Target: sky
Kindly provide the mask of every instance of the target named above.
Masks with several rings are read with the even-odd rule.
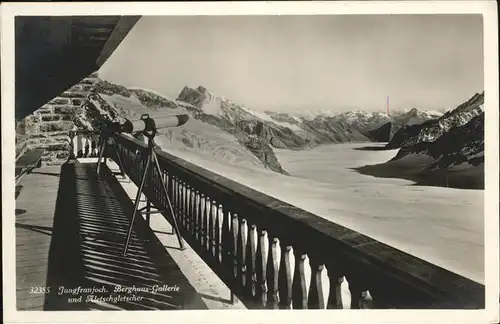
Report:
[[[283,16],[143,16],[99,71],[100,77],[114,83],[151,89],[175,100],[184,86],[205,86],[210,92],[257,110],[270,110],[283,112],[310,111],[325,109],[340,111],[354,110],[385,111],[388,95],[391,109],[417,108],[435,110],[452,109],[484,88],[482,15],[337,15]]]

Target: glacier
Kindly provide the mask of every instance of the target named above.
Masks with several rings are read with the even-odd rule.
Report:
[[[393,157],[397,150],[377,151],[356,150],[356,148],[375,145],[371,142],[342,144],[322,145],[309,150],[297,151],[274,149],[276,155],[283,166],[292,176],[287,176],[256,167],[243,167],[230,163],[223,163],[205,158],[200,154],[164,147],[167,151],[218,174],[247,186],[373,238],[398,249],[471,279],[484,284],[484,191],[422,186],[413,186],[413,182],[406,180],[377,178],[357,173],[351,168],[369,164],[382,163]]]

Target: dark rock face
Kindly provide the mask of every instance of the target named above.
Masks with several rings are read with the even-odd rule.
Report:
[[[482,106],[484,103],[484,91],[483,93],[475,95],[455,109],[446,113],[437,119],[429,120],[421,124],[402,127],[394,136],[391,141],[387,144],[386,148],[391,149],[400,148],[405,146],[409,146],[423,142],[432,142],[434,141],[446,132],[455,127],[459,127],[466,124],[472,119],[482,113]]]
[[[390,140],[391,136],[392,123],[390,122],[389,122],[374,130],[370,131],[368,131],[368,136],[372,141],[377,142],[387,142]]]
[[[95,92],[109,95],[118,94],[125,97],[130,97],[131,93],[126,87],[118,85],[113,84],[107,81],[100,81],[95,87]]]
[[[422,124],[404,127],[397,132],[391,141],[389,147],[396,147],[402,145],[396,156],[388,162],[376,165],[369,165],[356,169],[362,173],[382,177],[410,179],[421,185],[441,186],[468,189],[484,189],[484,113],[482,106],[484,99],[484,94],[477,94],[454,110],[446,113],[442,118],[427,121]]]
[[[422,142],[401,148],[396,156],[393,160],[398,160],[410,154],[425,154],[433,158],[436,161],[426,167],[428,169],[446,168],[451,166],[460,164],[465,162],[475,166],[484,163],[484,111],[481,114],[473,118],[465,125],[453,128],[449,131],[445,133],[433,142]]]
[[[176,108],[178,105],[173,101],[145,90],[139,89],[131,89],[130,92],[137,97],[142,104],[147,107],[153,109],[157,110],[167,108]]]

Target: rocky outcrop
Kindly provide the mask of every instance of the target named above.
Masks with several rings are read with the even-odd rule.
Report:
[[[479,115],[483,112],[484,96],[484,92],[480,94],[477,93],[468,100],[453,110],[445,113],[439,118],[426,121],[420,124],[403,126],[394,136],[391,141],[387,144],[386,148],[392,149],[415,145],[424,142],[432,142],[451,129],[455,127],[459,127],[467,124],[470,120]]]
[[[428,169],[438,169],[447,168],[465,163],[475,166],[484,163],[484,111],[482,113],[471,119],[467,124],[453,128],[432,142],[422,142],[401,148],[396,156],[392,160],[398,160],[409,155],[415,154],[426,155],[432,158],[433,162],[425,167]]]
[[[130,89],[129,91],[138,98],[142,105],[155,110],[159,110],[167,108],[175,108],[179,105],[175,101],[168,99],[164,97],[148,91],[141,89]]]
[[[362,173],[379,177],[402,178],[414,181],[418,184],[469,189],[484,189],[484,112],[482,107],[484,102],[484,93],[476,95],[455,109],[446,113],[440,118],[427,121],[421,124],[404,127],[398,131],[388,146],[401,147],[395,157],[388,162],[375,165],[368,165],[356,169]]]
[[[372,141],[377,142],[387,142],[390,140],[391,136],[391,132],[393,123],[392,122],[388,122],[386,123],[380,127],[374,130],[368,131],[368,136]]]
[[[77,84],[68,89],[38,109],[33,113],[17,123],[16,128],[16,154],[19,155],[28,149],[37,148],[47,149],[42,157],[42,165],[51,165],[64,163],[70,155],[70,144],[69,131],[75,127],[75,118],[79,113],[88,95],[99,81],[95,74],[82,80]]]

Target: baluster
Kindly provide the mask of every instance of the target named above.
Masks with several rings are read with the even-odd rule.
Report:
[[[183,180],[181,184],[181,198],[182,206],[181,204],[182,212],[182,221],[184,229],[187,231],[188,225],[186,211],[186,182]]]
[[[160,176],[157,171],[156,168],[153,168],[153,177],[152,186],[153,192],[154,194],[152,198],[157,201],[160,201],[160,187],[159,178]]]
[[[175,209],[177,221],[180,227],[183,224],[181,224],[180,205],[180,185],[179,178],[175,178],[174,180],[174,184],[175,202]]]
[[[95,146],[94,141],[94,135],[92,134],[90,134],[88,138],[89,150],[89,157],[94,157],[94,153],[93,151]]]
[[[77,143],[78,134],[76,132],[71,134],[74,135],[71,138],[71,145],[73,158],[76,158],[78,154],[78,150]]]
[[[184,230],[187,232],[188,230],[188,226],[187,211],[186,206],[187,208],[187,185],[185,181],[183,179],[182,184],[181,190],[182,202],[182,217]]]
[[[247,234],[248,232],[247,225],[247,221],[243,218],[240,223],[240,228],[238,240],[238,259],[239,277],[239,281],[241,284],[242,291],[244,291],[247,283],[246,280],[246,263],[245,265],[246,257]]]
[[[162,195],[161,205],[164,206],[168,205],[167,201],[167,197],[170,197],[170,184],[168,174],[166,171],[167,170],[162,170],[162,178],[164,185],[165,183],[166,194]]]
[[[175,191],[176,189],[176,210],[178,222],[179,226],[182,226],[181,219],[182,221],[181,214],[181,208],[180,185],[181,187],[180,179],[178,178],[176,178]]]
[[[257,281],[256,290],[256,297],[260,299],[260,305],[264,308],[267,304],[267,276],[266,272],[267,264],[267,254],[266,252],[267,232],[263,229],[257,239],[256,258],[256,277]]]
[[[167,197],[171,198],[170,197],[170,179],[166,170],[162,170],[161,172],[164,185],[165,183],[165,188],[167,192],[165,197],[164,195],[162,201],[162,206],[165,206],[167,203]]]
[[[231,219],[229,213],[226,208],[222,208],[222,218],[223,216],[222,225],[222,263],[223,275],[226,275],[226,269],[231,269],[232,265],[232,249],[233,251],[232,245],[233,239],[231,233]],[[227,273],[231,273],[228,270]]]
[[[235,284],[238,277],[239,268],[238,267],[238,255],[239,249],[238,236],[240,231],[239,229],[239,225],[238,216],[236,213],[232,213],[232,226],[231,226],[233,241],[232,248],[233,246],[233,254],[232,252],[233,260],[233,277]]]
[[[192,209],[192,237],[195,242],[197,241],[198,233],[199,233],[198,224],[198,219],[199,205],[198,201],[199,195],[199,191],[196,189],[193,190]]]
[[[184,181],[180,179],[179,180],[179,216],[181,219],[180,224],[182,228],[182,229],[186,229],[185,219],[184,214]]]
[[[349,284],[349,290],[351,294],[351,309],[365,309],[372,308],[372,300],[369,294],[366,282],[363,277],[359,274],[347,274],[346,278]]]
[[[213,246],[213,240],[212,242],[213,232],[213,223],[211,215],[211,211],[212,205],[211,198],[207,196],[206,199],[205,204],[206,202],[205,218],[206,236],[205,248],[208,253],[209,256],[213,256],[212,250]]]
[[[90,147],[89,138],[87,134],[84,138],[84,156],[85,158],[89,157]]]
[[[94,140],[94,136],[92,132],[88,137],[89,153],[89,157],[93,157],[94,153],[93,152],[93,145],[95,148]],[[112,149],[115,151],[117,150]]]
[[[329,287],[329,291],[327,303],[327,309],[343,309],[343,304],[341,290],[341,285],[344,279],[341,271],[335,265],[331,264],[327,264],[327,272],[329,279],[330,284]]]
[[[82,134],[78,134],[77,137],[77,158],[82,158],[83,156],[83,146],[82,141],[83,137]]]
[[[172,175],[164,170],[166,187],[167,189],[167,194],[169,198],[172,205],[173,205],[173,195],[172,186],[173,188],[172,179]],[[165,196],[165,200],[167,199]],[[166,201],[165,202],[166,204]]]
[[[222,207],[222,205],[221,204],[217,205],[215,201],[213,201],[214,210],[215,214],[215,229],[214,238],[215,254],[216,264],[219,265],[221,261],[221,240],[220,242],[221,234],[221,230],[220,211]]]
[[[325,309],[325,303],[324,299],[322,277],[322,273],[324,269],[324,265],[317,262],[314,258],[310,258],[311,275],[309,292],[308,297],[308,309]]]
[[[207,211],[208,227],[208,248],[207,246],[210,255],[214,257],[214,221],[213,208],[214,202],[210,199],[208,200],[209,206],[209,207]]]
[[[248,236],[246,250],[246,261],[245,259],[246,267],[246,280],[247,284],[246,293],[247,296],[253,298],[256,294],[256,274],[255,270],[256,266],[255,260],[256,262],[257,232],[255,223],[249,226],[247,223],[247,228],[251,228],[248,232]]]
[[[73,139],[75,135],[74,131],[70,131],[68,135],[69,139],[69,147],[70,145],[69,151],[69,155],[68,160],[71,160],[74,152],[74,144]]]
[[[191,220],[192,224],[191,229],[191,234],[194,240],[196,240],[197,230],[197,197],[198,191],[195,189],[193,189],[191,195]]]
[[[211,202],[210,197],[206,196],[205,197],[205,209],[203,212],[203,226],[205,229],[204,242],[203,247],[207,253],[207,255],[210,255],[211,251],[210,252],[211,240],[211,235],[212,233],[210,229],[210,214]]]
[[[189,224],[188,205],[188,186],[186,182],[184,180],[183,183],[183,213],[184,227],[187,233],[189,230]]]
[[[307,309],[307,291],[304,265],[305,263],[306,255],[298,249],[294,249],[295,263],[294,278],[292,286],[292,300],[294,309]]]
[[[171,189],[172,203],[176,219],[178,220],[177,201],[177,190],[176,192],[177,183],[176,178],[172,176],[170,179],[171,185]]]
[[[204,205],[204,194],[200,192],[199,194],[198,201],[198,222],[197,220],[198,226],[198,240],[199,244],[201,247],[203,246],[204,238],[203,215],[204,211],[203,209]]]
[[[266,271],[267,277],[267,302],[268,300],[267,308],[274,309],[278,309],[280,297],[278,293],[281,288],[279,286],[279,277],[280,275],[278,251],[278,238],[268,235],[269,248],[268,250],[267,267]]]
[[[93,157],[97,157],[98,155],[98,142],[99,138],[98,135],[94,134],[92,138],[92,155]]]
[[[190,210],[190,187],[185,181],[185,208],[185,217],[186,231],[188,234],[191,230],[191,224],[190,215],[191,217]]]
[[[291,266],[290,256],[291,246],[285,244],[280,241],[281,247],[281,260],[279,268],[278,278],[279,294],[279,304],[280,308],[285,309],[290,309],[292,300],[292,282],[293,276]]]

